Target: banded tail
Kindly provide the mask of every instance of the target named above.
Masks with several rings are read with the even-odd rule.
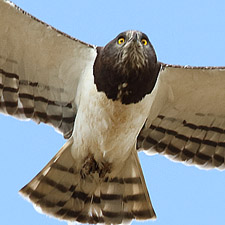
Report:
[[[106,172],[105,177],[93,176],[82,177],[80,172],[76,168],[76,161],[71,154],[72,139],[70,139],[61,149],[56,155],[34,179],[19,191],[25,198],[27,198],[38,208],[43,212],[63,220],[76,221],[83,223],[108,223],[112,224],[129,223],[132,219],[143,220],[156,218],[148,193],[136,151],[133,151],[126,161],[123,168],[117,176],[109,179]]]

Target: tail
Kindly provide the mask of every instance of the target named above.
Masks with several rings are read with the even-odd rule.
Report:
[[[80,171],[77,170],[76,161],[71,154],[72,139],[70,139],[56,155],[34,179],[19,191],[23,196],[27,198],[39,209],[43,212],[63,220],[76,221],[83,223],[93,223],[91,224],[102,223],[113,224],[128,223],[133,219],[141,220],[152,219],[156,218],[148,193],[140,165],[137,155],[136,150],[132,151],[131,155],[127,159],[123,168],[115,177],[108,178],[106,173],[104,178],[93,176],[82,177]]]

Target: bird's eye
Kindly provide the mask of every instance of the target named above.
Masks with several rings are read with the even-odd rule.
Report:
[[[142,44],[146,46],[148,43],[148,42],[144,37],[141,41]]]
[[[123,44],[125,42],[125,38],[121,37],[120,37],[117,42],[119,45]]]

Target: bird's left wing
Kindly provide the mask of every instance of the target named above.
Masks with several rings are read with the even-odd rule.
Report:
[[[225,68],[221,67],[191,67],[173,66],[162,64],[162,66],[156,86],[152,94],[152,104],[148,119],[145,124],[138,137],[137,148],[140,150],[144,150],[149,154],[159,153],[165,155],[173,160],[181,161],[190,164],[194,164],[201,167],[208,168],[214,168],[225,169],[225,164],[224,160],[225,156]]]
[[[9,1],[0,0],[0,112],[14,116],[21,119],[31,119],[38,123],[43,122],[51,125],[64,134],[67,139],[72,133],[77,107],[75,100],[79,80],[83,73],[92,68],[96,55],[96,51],[95,47],[84,43],[65,34],[40,21],[22,10]]]

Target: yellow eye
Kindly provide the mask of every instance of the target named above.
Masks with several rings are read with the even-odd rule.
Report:
[[[123,44],[125,42],[125,38],[121,37],[120,37],[117,42],[119,45]]]
[[[147,40],[143,38],[141,41],[142,44],[146,46],[148,43],[148,41]]]

